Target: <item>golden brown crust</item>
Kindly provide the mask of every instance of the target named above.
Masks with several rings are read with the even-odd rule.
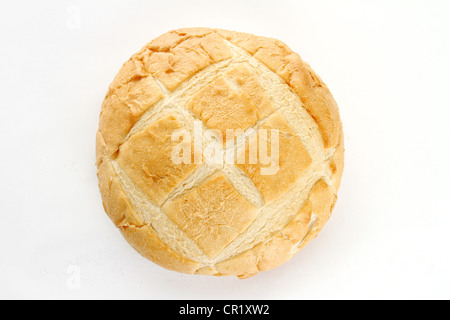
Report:
[[[139,252],[142,256],[167,269],[184,273],[193,274],[200,267],[199,263],[194,262],[184,258],[169,248],[163,243],[154,229],[150,226],[137,227],[133,225],[124,225],[120,227],[121,233],[134,249]]]
[[[341,126],[340,133],[338,141],[338,145],[336,147],[335,152],[330,162],[331,176],[332,182],[334,187],[336,191],[339,190],[344,169],[344,155],[345,151],[344,140],[344,135],[342,125]]]
[[[189,30],[183,30],[173,31],[156,39],[148,44],[147,47],[135,57],[144,63],[144,69],[159,79],[166,88],[171,91],[196,73],[210,65],[226,59],[231,58],[230,51],[221,37],[209,30],[197,32]]]
[[[287,46],[279,40],[262,37],[256,37],[250,34],[222,30],[218,30],[218,33],[225,37],[229,41],[244,49],[278,75],[289,85],[294,89],[304,104],[306,109],[317,122],[323,137],[326,148],[333,148],[337,146],[341,128],[341,124],[337,105],[327,86],[323,82],[307,63],[303,62],[299,55],[295,53]]]
[[[236,191],[223,174],[218,174],[210,179],[194,190],[179,198],[169,202],[162,207],[164,211],[190,238],[195,239],[202,250],[210,257],[214,257],[221,251],[246,228],[251,224],[256,217],[257,212],[255,207],[250,204]]]
[[[260,271],[266,271],[282,265],[293,257],[293,255],[303,248],[312,240],[316,237],[329,219],[336,200],[336,196],[330,187],[321,179],[314,187],[305,205],[289,224],[281,231],[274,234],[267,240],[258,244],[249,250],[227,260],[219,263],[214,268],[222,275],[236,275],[241,278],[247,278],[254,275]]]
[[[163,97],[163,95],[154,78],[146,74],[141,70],[143,66],[131,58],[122,68],[110,87],[103,104],[99,124],[99,130],[108,146],[109,152],[116,152],[120,145],[125,139],[130,130],[143,113],[150,108]]]
[[[272,105],[257,80],[243,64],[237,66],[223,76],[218,78],[204,88],[198,93],[188,102],[188,106],[205,124],[209,128],[219,129],[225,142],[227,129],[239,129],[246,130],[256,122],[270,115],[274,111]],[[239,88],[238,92],[234,87]]]
[[[174,164],[171,160],[171,152],[178,142],[171,140],[171,133],[183,128],[174,116],[169,115],[150,126],[141,132],[136,134],[123,144],[117,157],[117,162],[125,172],[149,197],[151,201],[160,206],[168,194],[180,183],[198,166],[194,164]]]
[[[279,130],[279,154],[278,173],[269,175],[262,175],[261,168],[268,166],[261,164],[258,153],[258,164],[250,164],[246,160],[246,164],[238,165],[250,178],[261,193],[266,204],[267,204],[277,199],[288,190],[289,190],[301,174],[311,165],[312,161],[311,157],[305,148],[298,136],[294,135],[283,117],[279,113],[275,113],[268,118],[261,128],[267,130],[275,129]],[[248,157],[250,145],[257,144],[260,139],[258,134],[249,144],[246,149],[246,153]],[[266,136],[270,136],[268,131]]]
[[[104,161],[99,167],[98,171],[99,185],[105,210],[114,224],[118,227],[126,223],[138,226],[143,226],[144,224],[143,220],[138,217],[129,202],[119,182],[113,167],[109,161]]]
[[[337,200],[337,196],[332,187],[327,184],[324,180],[319,180],[316,184],[311,193],[309,199],[313,208],[314,218],[314,223],[310,224],[310,229],[302,240],[298,245],[296,252],[300,251],[303,248],[312,240],[317,237],[318,234],[322,229],[331,216],[334,206]]]
[[[100,192],[106,212],[132,246],[145,257],[166,268],[184,273],[221,276],[231,274],[245,279],[259,272],[277,267],[288,260],[318,234],[330,217],[343,171],[344,156],[343,133],[337,105],[325,84],[300,57],[280,41],[242,33],[204,28],[174,30],[153,40],[125,63],[108,90],[101,112],[96,151]],[[170,141],[170,132],[188,126],[186,114],[189,110],[208,127],[223,131],[227,129],[247,129],[262,121],[259,127],[280,129],[280,171],[272,176],[260,176],[258,166],[239,165],[230,171],[209,176],[204,165],[174,165],[170,160],[170,151],[177,142]],[[161,214],[166,216],[154,226],[151,218]],[[192,79],[199,85],[192,90],[185,84]],[[170,106],[180,111],[180,116],[167,111]],[[153,216],[145,214],[146,207],[156,211]],[[186,95],[173,101],[174,95]],[[298,133],[307,128],[311,130],[304,134]],[[297,198],[291,205],[285,201]],[[292,106],[298,99],[299,107]],[[175,233],[162,236],[161,232]],[[173,107],[174,101],[182,105]]]

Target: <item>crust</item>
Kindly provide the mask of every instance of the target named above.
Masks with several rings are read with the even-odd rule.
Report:
[[[236,275],[240,278],[247,278],[256,274],[261,271],[266,271],[282,265],[290,259],[313,239],[317,236],[320,231],[329,219],[336,200],[336,196],[332,189],[321,179],[314,187],[306,204],[288,225],[279,232],[274,234],[268,239],[249,250],[216,265],[217,275]]]
[[[200,267],[199,263],[194,262],[184,258],[169,248],[163,243],[154,229],[149,226],[138,227],[131,225],[124,225],[120,227],[121,233],[134,249],[139,252],[142,256],[167,269],[184,273],[193,274]]]
[[[101,165],[99,166],[98,171],[99,186],[104,208],[112,222],[118,227],[119,227],[125,224],[132,224],[138,226],[144,226],[144,221],[135,212],[130,203],[118,180],[118,178],[113,167],[109,161],[103,161]]]
[[[326,85],[299,56],[280,41],[242,33],[204,28],[175,30],[165,34],[152,41],[125,63],[111,85],[103,103],[97,137],[96,163],[98,168],[99,185],[105,210],[110,218],[126,239],[141,255],[168,269],[184,273],[221,276],[230,275],[247,278],[261,271],[272,269],[286,262],[316,236],[328,220],[335,203],[344,167],[344,151],[342,126],[337,105]],[[331,155],[321,163],[304,161],[304,166],[297,174],[309,173],[315,181],[309,190],[299,190],[302,200],[295,201],[291,207],[283,205],[281,197],[296,188],[294,182],[284,189],[280,189],[275,185],[258,186],[258,181],[249,179],[244,181],[248,186],[240,188],[230,175],[226,188],[233,187],[245,198],[244,190],[265,191],[258,196],[268,201],[259,210],[270,204],[283,212],[285,223],[269,233],[262,241],[248,233],[248,221],[242,222],[238,220],[232,227],[233,233],[220,244],[220,248],[212,246],[213,242],[201,242],[200,248],[190,248],[184,244],[183,250],[177,250],[177,243],[168,243],[162,240],[171,238],[162,236],[134,209],[128,189],[140,188],[140,194],[147,194],[140,201],[148,202],[164,211],[165,196],[175,187],[166,188],[159,197],[154,196],[152,187],[146,183],[142,184],[132,173],[144,167],[144,158],[137,167],[131,156],[125,167],[133,168],[126,171],[137,185],[124,187],[112,164],[124,165],[122,160],[131,147],[138,148],[129,136],[140,120],[154,108],[164,115],[164,103],[168,96],[179,91],[187,81],[201,72],[206,72],[221,62],[232,61],[234,51],[244,49],[249,59],[253,59],[276,75],[280,86],[287,86],[300,102],[311,118],[310,128],[317,128],[317,139],[304,146],[301,153],[315,151],[313,158],[319,157],[318,152]],[[246,84],[249,92],[242,91],[233,97],[245,104],[254,113],[248,113],[249,121],[235,124],[231,126],[247,128],[250,123],[264,119],[273,108],[268,102],[274,100],[264,94],[250,75],[245,82],[246,75],[241,71],[238,85]],[[213,96],[230,89],[227,81],[211,82],[211,93],[206,94],[206,86],[199,92],[205,104],[194,102],[185,104],[201,118],[211,105],[205,102],[215,101]],[[176,212],[167,214],[182,231],[187,227]],[[248,236],[244,240],[254,244],[251,248],[239,251],[239,234]],[[219,254],[225,244],[235,246],[234,255],[224,257]],[[213,127],[220,128],[221,118],[208,117]],[[205,256],[196,258],[196,251],[207,248]],[[197,188],[202,185],[202,181],[194,181],[190,188]],[[185,179],[187,174],[196,174],[188,170],[176,179]],[[197,232],[193,232],[184,232],[194,238],[202,235]],[[185,193],[180,192],[177,203],[185,198]],[[235,74],[237,69],[230,69],[227,76]],[[188,258],[184,250],[188,250],[194,259]],[[219,188],[215,193],[226,192]],[[224,99],[223,106],[230,107]],[[208,72],[220,72],[218,68]],[[227,199],[218,199],[218,204]],[[157,137],[158,131],[150,136]],[[247,207],[255,210],[252,204]]]
[[[279,40],[255,36],[248,34],[223,30],[217,30],[217,32],[231,42],[244,49],[278,75],[294,90],[303,102],[305,107],[318,124],[323,137],[324,143],[326,148],[333,148],[337,146],[341,128],[341,124],[338,107],[328,88],[307,63],[303,62],[299,55],[293,52],[289,47]]]

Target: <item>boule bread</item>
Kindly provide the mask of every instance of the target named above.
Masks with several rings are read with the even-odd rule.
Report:
[[[142,255],[163,267],[183,273],[220,276],[235,275],[243,279],[276,267],[287,261],[315,237],[328,220],[335,204],[343,170],[344,151],[342,126],[337,105],[326,85],[300,57],[280,41],[238,32],[205,28],[189,28],[169,32],[152,41],[125,63],[112,83],[102,106],[97,141],[97,161],[99,185],[105,210],[128,242]],[[177,164],[173,160],[173,150],[180,142],[173,138],[173,133],[182,130],[194,134],[195,123],[201,123],[203,130],[213,129],[222,135],[224,148],[246,158],[253,146],[261,146],[262,132],[277,132],[279,146],[277,170],[270,174],[263,174],[266,163],[257,155],[257,162],[210,164],[206,152],[199,154],[193,142],[187,142],[188,158],[200,160]],[[231,129],[237,132],[235,139],[225,141],[226,132]]]

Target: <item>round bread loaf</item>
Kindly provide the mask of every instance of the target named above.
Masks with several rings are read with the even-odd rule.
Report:
[[[344,148],[342,126],[337,105],[326,85],[299,56],[280,41],[243,33],[205,28],[192,28],[171,31],[152,41],[125,63],[112,83],[102,106],[97,141],[97,161],[99,185],[105,210],[126,239],[141,255],[168,269],[190,274],[222,276],[231,275],[246,278],[281,265],[303,248],[323,227],[329,218],[335,203],[343,169]]]

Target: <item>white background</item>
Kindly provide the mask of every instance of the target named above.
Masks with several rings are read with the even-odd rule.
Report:
[[[449,0],[331,1],[268,0],[100,1],[8,1],[2,0],[0,6],[0,130],[1,144],[0,173],[1,217],[0,298],[243,299],[450,299],[450,146],[450,4]],[[122,64],[148,41],[172,28],[206,26],[247,32],[280,39],[301,55],[327,83],[339,104],[345,131],[346,166],[338,202],[332,218],[316,240],[285,265],[247,280],[190,276],[167,271],[142,258],[129,246],[104,213],[97,186],[94,150],[99,111],[108,86]],[[81,271],[81,286],[78,290],[73,277]]]

